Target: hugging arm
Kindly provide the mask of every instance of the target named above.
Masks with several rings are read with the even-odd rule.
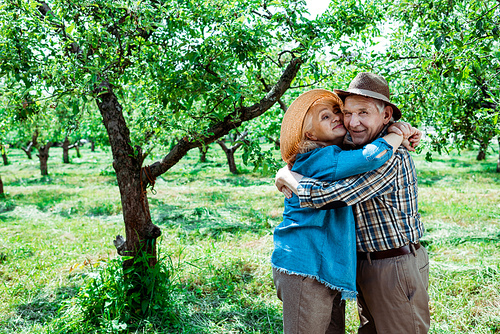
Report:
[[[396,156],[391,159],[380,168],[361,175],[354,176],[331,183],[322,182],[314,179],[303,177],[297,189],[301,207],[308,207],[321,208],[330,203],[334,203],[334,207],[338,207],[348,205],[353,205],[394,191],[396,175],[401,166],[401,159]],[[331,204],[330,206],[326,208],[332,208]]]
[[[400,145],[402,137],[395,134],[390,134],[386,137],[391,137],[392,141],[384,139],[378,139],[371,143],[366,145],[361,149],[349,151],[342,151],[337,147],[331,146],[316,150],[310,153],[307,159],[297,164],[299,166],[297,170],[321,181],[331,182],[351,176],[364,173],[380,167],[392,156],[393,148],[391,145]],[[285,194],[287,198],[292,197],[292,192],[297,194],[297,187],[302,175],[292,171],[286,166],[278,171],[275,180],[276,187]]]

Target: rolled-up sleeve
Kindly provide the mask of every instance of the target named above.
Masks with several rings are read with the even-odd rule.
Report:
[[[336,181],[351,176],[364,173],[380,167],[391,158],[393,151],[393,147],[386,142],[384,138],[380,138],[366,145],[361,149],[348,151],[348,150],[340,151],[336,171],[334,178]]]
[[[350,206],[394,191],[394,182],[402,161],[396,156],[388,160],[382,167],[364,174],[354,176],[331,183],[323,182],[313,179],[305,177],[299,182],[298,193],[301,207],[309,207],[320,208],[327,204],[334,202]]]

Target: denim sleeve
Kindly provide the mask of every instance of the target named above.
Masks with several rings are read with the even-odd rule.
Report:
[[[341,151],[339,154],[336,171],[334,178],[334,180],[339,180],[351,176],[364,173],[378,168],[391,158],[393,151],[393,147],[386,142],[383,138],[379,138],[371,143],[366,145],[361,149],[349,151]],[[386,152],[377,158],[385,150]]]
[[[336,205],[340,204],[350,206],[394,191],[397,171],[401,169],[401,159],[396,153],[395,158],[391,159],[381,167],[363,174],[353,176],[331,183],[323,182],[313,179],[305,177],[300,181],[297,189],[301,207],[311,207],[320,208],[329,203],[335,202]]]
[[[292,170],[307,177],[313,178],[325,182],[333,182],[351,176],[364,173],[378,168],[384,164],[392,155],[392,146],[387,143],[384,139],[378,139],[373,142],[365,146],[361,149],[349,151],[344,151],[334,145],[316,149],[306,153],[298,155]],[[376,157],[385,151],[387,151],[378,158]]]
[[[331,182],[335,181],[335,177],[337,166],[338,156],[342,151],[337,145],[332,145],[323,148],[319,148],[309,152],[297,155],[297,159],[292,167],[292,171],[296,172],[305,176],[326,182]]]

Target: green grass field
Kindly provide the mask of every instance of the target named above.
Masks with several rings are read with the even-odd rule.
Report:
[[[198,151],[194,150],[171,170],[158,179],[155,187],[156,193],[149,196],[153,221],[162,228],[163,235],[159,241],[161,259],[168,265],[174,290],[172,294],[178,319],[178,327],[163,330],[154,324],[142,327],[140,333],[281,333],[281,304],[275,295],[269,260],[272,250],[272,229],[281,222],[283,199],[273,186],[273,176],[254,173],[240,163],[241,175],[230,175],[220,148],[214,146],[209,150],[208,163],[198,163]],[[81,159],[73,153],[71,164],[63,164],[61,148],[50,149],[49,177],[41,178],[37,159],[28,160],[22,150],[9,150],[10,165],[0,167],[6,195],[0,202],[0,333],[52,333],[61,332],[55,324],[71,320],[62,318],[62,311],[78,293],[89,275],[117,256],[112,242],[116,235],[124,233],[119,193],[108,150],[99,149],[94,153],[84,146]],[[423,240],[430,254],[431,333],[500,333],[500,175],[495,173],[496,157],[491,155],[485,162],[476,162],[474,152],[464,152],[460,155],[436,157],[432,163],[424,161],[424,154],[414,155],[419,177],[419,207],[427,230]],[[348,333],[356,333],[357,319],[355,303],[349,301],[347,311]],[[110,322],[94,332],[125,333],[120,324]]]

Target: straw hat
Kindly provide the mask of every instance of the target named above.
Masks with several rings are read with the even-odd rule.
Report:
[[[401,112],[398,107],[390,102],[390,95],[388,83],[382,76],[373,73],[363,72],[357,75],[351,82],[347,91],[340,90],[336,89],[334,90],[344,102],[347,96],[353,95],[357,95],[374,98],[382,101],[393,108],[393,117],[395,121],[399,120],[401,117]]]
[[[302,138],[302,131],[304,119],[307,112],[313,103],[322,98],[330,98],[337,102],[341,107],[343,104],[341,99],[333,92],[323,89],[313,89],[302,94],[294,100],[286,112],[281,125],[280,142],[280,148],[282,159],[287,163],[291,163],[298,152]]]

